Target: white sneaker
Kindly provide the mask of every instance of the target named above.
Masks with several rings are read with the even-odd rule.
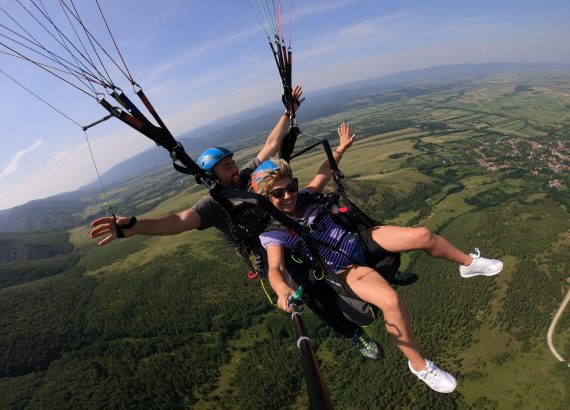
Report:
[[[432,389],[440,393],[449,393],[453,392],[457,385],[456,379],[449,373],[439,368],[429,360],[426,359],[426,370],[420,371],[415,371],[409,360],[408,364],[410,371],[426,384]]]
[[[459,266],[460,274],[463,278],[468,278],[481,275],[488,276],[492,276],[498,274],[503,268],[503,264],[501,261],[493,259],[488,259],[480,257],[480,252],[478,248],[475,248],[476,254],[469,254],[473,259],[472,263],[468,266]]]

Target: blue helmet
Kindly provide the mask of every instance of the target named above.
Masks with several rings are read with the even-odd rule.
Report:
[[[259,188],[259,183],[263,181],[266,177],[280,169],[278,164],[272,160],[268,159],[259,165],[252,174],[251,179],[251,185],[254,191],[254,192],[258,192]]]
[[[205,150],[198,158],[197,163],[200,168],[207,172],[212,172],[213,168],[223,159],[229,156],[233,156],[233,152],[230,151],[225,148],[221,147],[214,147]]]

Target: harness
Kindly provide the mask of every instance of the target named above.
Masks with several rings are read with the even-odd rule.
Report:
[[[266,253],[261,244],[259,238],[259,234],[264,231],[270,220],[270,216],[261,209],[247,202],[240,202],[236,204],[230,201],[232,207],[224,208],[227,215],[227,222],[230,229],[230,233],[238,254],[244,259],[248,266],[249,270],[247,274],[249,279],[253,279],[259,276],[267,277],[267,258]]]
[[[345,316],[351,321],[361,326],[368,326],[375,320],[377,309],[359,298],[339,275],[335,274],[326,264],[323,270],[317,246],[327,247],[331,245],[315,239],[311,233],[319,229],[322,221],[328,215],[347,232],[355,233],[365,253],[366,265],[376,270],[391,284],[409,284],[414,282],[416,277],[410,277],[405,280],[394,280],[400,264],[400,254],[388,252],[375,243],[365,231],[369,228],[381,224],[369,217],[352,203],[347,207],[339,207],[339,196],[337,192],[327,194],[299,193],[299,200],[306,205],[316,204],[319,208],[319,212],[310,224],[305,220],[294,220],[296,224],[302,225],[305,231],[305,235],[301,237],[303,241],[298,241],[298,248],[286,251],[286,268],[291,273],[291,265],[303,267],[315,280],[325,280],[330,287],[338,296],[336,303]],[[287,231],[289,235],[297,235],[296,231],[289,226],[272,218],[266,226],[266,230],[276,229]],[[302,242],[308,245],[308,249],[317,249],[317,253],[311,252],[312,260],[305,258],[299,251]]]
[[[315,237],[314,234],[322,230],[322,224],[327,215],[332,215],[327,206],[329,203],[326,196],[318,193],[301,192],[299,195],[299,203],[306,208],[311,206],[316,207],[317,213],[314,219],[309,223],[309,215],[305,218],[292,218],[311,234],[310,238],[306,237],[301,241],[297,241],[294,248],[290,250],[292,259],[293,258],[300,263],[308,258],[302,256],[302,247],[308,239],[313,242],[318,246],[342,255],[352,262],[356,262],[352,257],[338,248],[340,244],[352,231],[348,229],[344,229],[342,236],[336,239],[336,243],[332,243],[326,242]],[[297,237],[294,232],[273,219],[266,226],[265,232],[273,230],[286,231],[292,237]],[[316,268],[315,264],[309,261],[308,263],[314,265],[311,267]],[[339,224],[342,228],[347,228],[343,225]]]
[[[329,214],[334,222],[345,230],[346,234],[356,234],[359,242],[364,250],[367,266],[377,270],[388,282],[392,283],[400,264],[400,254],[387,251],[377,245],[373,246],[372,241],[368,236],[366,229],[380,225],[361,211],[353,204],[354,208],[361,212],[349,214],[348,208],[342,208],[338,206],[338,195],[334,192],[330,194],[306,193],[301,192],[299,196],[299,202],[305,206],[317,205],[319,209],[317,215],[310,224],[308,219],[298,219],[294,222],[300,223],[307,232],[296,244],[295,248],[290,250],[291,258],[310,267],[314,275],[319,271],[319,266],[314,262],[319,256],[311,253],[312,260],[307,259],[300,252],[303,244],[311,243],[317,247],[323,247],[343,255],[352,262],[356,262],[352,257],[330,243],[324,242],[315,238],[312,233],[319,230],[325,217]],[[329,269],[321,272],[320,279],[325,278],[339,294],[352,297],[357,297],[341,278]],[[287,231],[289,235],[296,236],[295,231],[272,218],[266,226],[265,231],[274,230]],[[336,240],[340,243],[344,236]]]

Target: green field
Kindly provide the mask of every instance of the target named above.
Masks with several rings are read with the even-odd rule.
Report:
[[[570,266],[570,73],[530,75],[504,73],[475,80],[390,90],[345,103],[347,109],[304,123],[298,148],[311,144],[311,136],[329,136],[334,149],[336,128],[341,121],[349,121],[359,138],[340,163],[350,193],[369,214],[390,224],[426,226],[468,252],[478,246],[485,256],[503,259],[506,268],[498,277],[461,279],[455,266],[417,252],[405,255],[401,269],[419,274],[418,283],[399,289],[408,306],[417,340],[427,356],[456,375],[459,383],[456,393],[437,395],[412,377],[401,354],[388,339],[381,318],[366,330],[384,345],[387,355],[383,363],[364,359],[347,342],[329,336],[329,331],[308,311],[305,316],[336,409],[565,409],[570,401],[570,369],[558,362],[546,347],[546,333],[553,315],[569,288]],[[9,314],[0,317],[0,408],[146,408],[247,409],[307,408],[307,397],[290,319],[270,305],[258,281],[248,281],[242,263],[213,231],[185,233],[174,237],[136,237],[99,249],[87,236],[89,228],[79,226],[57,240],[61,246],[74,245],[75,266],[0,290],[0,308]],[[160,170],[109,192],[120,214],[157,215],[179,211],[191,205],[205,192],[171,170]],[[325,156],[317,149],[292,162],[301,183],[308,182]],[[570,312],[565,311],[556,329],[555,344],[560,353],[570,360]],[[249,146],[235,156],[242,165],[259,148]],[[103,207],[90,207],[80,217],[92,218]],[[29,260],[11,261],[10,269],[24,269]]]

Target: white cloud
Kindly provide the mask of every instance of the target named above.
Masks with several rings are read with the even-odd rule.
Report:
[[[39,139],[30,146],[16,153],[11,159],[7,165],[4,169],[0,174],[0,179],[1,179],[16,172],[22,159],[29,153],[43,145],[43,140]]]
[[[75,190],[95,180],[97,176],[87,144],[85,142],[60,151],[54,155],[50,161],[32,175],[16,185],[8,184],[0,190],[0,209],[6,209],[23,204],[34,198],[41,198],[61,193]],[[101,138],[91,141],[91,146],[98,170],[102,174],[118,163],[154,145],[150,140],[133,131],[124,129],[119,132],[113,132]]]

